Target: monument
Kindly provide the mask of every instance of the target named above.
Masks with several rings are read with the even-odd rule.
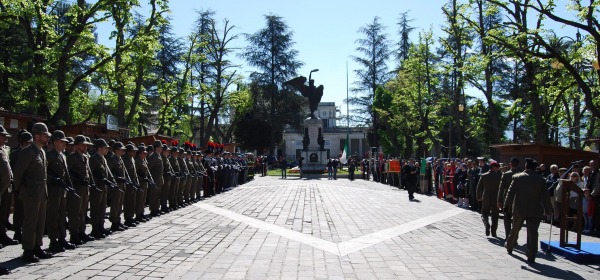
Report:
[[[323,95],[323,84],[315,88],[314,81],[311,77],[312,72],[318,71],[318,69],[313,69],[309,75],[309,84],[306,85],[307,77],[300,76],[285,82],[284,85],[288,85],[299,91],[303,96],[308,98],[310,115],[305,119],[304,124],[303,148],[300,155],[306,159],[306,162],[302,167],[302,172],[305,174],[321,174],[325,172],[327,160],[327,152],[324,148],[325,141],[323,135],[323,122],[314,114]]]

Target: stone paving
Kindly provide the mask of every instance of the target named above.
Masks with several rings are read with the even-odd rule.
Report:
[[[19,245],[0,249],[0,263],[11,268],[12,273],[4,278],[27,279],[151,279],[155,278],[178,279],[543,279],[549,277],[563,279],[600,279],[600,265],[578,265],[560,257],[538,252],[537,264],[526,264],[523,250],[527,232],[523,229],[513,256],[508,255],[502,246],[504,234],[503,227],[498,232],[499,238],[486,237],[478,213],[462,209],[431,196],[417,195],[417,201],[410,202],[406,191],[373,182],[358,180],[351,182],[344,178],[339,180],[259,177],[257,179],[230,191],[156,218],[135,228],[111,235],[103,240],[90,242],[74,250],[58,254],[53,258],[29,266],[19,260],[21,249]],[[548,240],[550,227],[547,223],[540,226],[540,240]],[[555,227],[552,232],[552,240],[558,240],[558,231]],[[600,241],[596,238],[584,236],[583,241]]]

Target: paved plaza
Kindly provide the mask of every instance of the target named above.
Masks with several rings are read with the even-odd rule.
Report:
[[[600,279],[599,265],[579,265],[557,256],[538,253],[537,263],[529,265],[523,252],[526,236],[525,227],[521,232],[518,245],[511,257],[502,246],[504,234],[501,220],[497,238],[487,237],[477,212],[462,209],[431,196],[417,195],[416,201],[410,202],[406,191],[380,184],[362,180],[350,181],[344,178],[336,180],[265,177],[258,177],[253,181],[227,192],[153,219],[136,227],[84,245],[35,264],[27,265],[19,259],[22,252],[20,245],[0,249],[0,262],[12,269],[12,273],[4,278],[27,279],[317,279],[541,279],[548,277],[562,279]],[[540,226],[540,240],[548,240],[550,227],[548,223]],[[555,227],[552,231],[552,240],[558,240],[559,232]],[[583,241],[600,241],[596,238],[584,236]],[[46,238],[44,249],[49,244]]]

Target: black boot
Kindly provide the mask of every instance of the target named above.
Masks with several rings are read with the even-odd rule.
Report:
[[[0,235],[0,244],[3,244],[1,245],[6,246],[15,245],[19,243],[18,241],[14,240],[9,237],[4,233],[5,234]]]
[[[15,240],[20,243],[22,242],[22,235],[21,231],[15,231],[14,235],[13,240]]]
[[[40,259],[48,259],[53,257],[53,255],[49,253],[48,253],[41,249],[42,248],[38,246],[33,250],[33,254]]]
[[[33,250],[25,250],[23,251],[22,260],[28,263],[35,263],[39,262],[39,258],[33,253]]]
[[[73,244],[67,241],[65,240],[67,239],[63,239],[59,240],[60,245],[65,249],[70,250],[72,250],[76,248],[77,247]]]
[[[56,240],[51,240],[48,250],[53,253],[60,253],[65,251],[65,250],[60,243]]]
[[[96,239],[84,233],[81,233],[80,236],[80,240],[85,243],[86,242],[93,241]]]

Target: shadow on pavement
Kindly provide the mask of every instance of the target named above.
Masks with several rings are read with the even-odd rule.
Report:
[[[0,263],[0,267],[2,267],[6,268],[10,271],[12,272],[14,269],[22,267],[29,265],[29,264],[25,262],[20,258],[22,257],[18,257],[11,260]]]
[[[587,279],[572,271],[560,269],[549,265],[537,263],[530,263],[532,264],[522,265],[521,269],[543,276],[548,277],[560,279]],[[520,259],[524,261],[521,257],[515,257]]]

